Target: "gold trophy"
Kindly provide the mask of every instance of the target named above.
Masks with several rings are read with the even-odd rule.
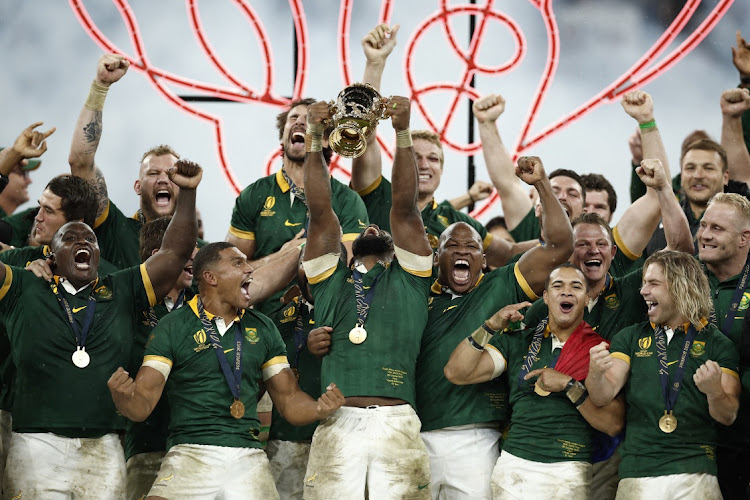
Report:
[[[365,152],[368,138],[384,115],[386,101],[371,85],[363,83],[354,83],[341,91],[332,107],[332,117],[334,130],[330,133],[329,144],[333,151],[344,158],[357,158]]]

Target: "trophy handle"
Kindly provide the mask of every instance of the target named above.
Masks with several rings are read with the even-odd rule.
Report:
[[[389,103],[393,96],[390,96],[386,98],[381,98],[379,102],[380,112],[380,116],[379,114],[378,120],[382,120],[387,118],[386,113],[388,103]]]

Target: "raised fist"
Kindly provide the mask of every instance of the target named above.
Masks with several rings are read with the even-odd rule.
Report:
[[[623,108],[630,116],[634,118],[640,123],[646,123],[653,120],[653,103],[650,95],[643,91],[631,91],[624,96],[621,101]]]
[[[658,190],[664,189],[666,187],[671,188],[671,185],[665,173],[662,163],[659,159],[645,159],[641,161],[640,166],[636,168],[636,173],[644,184],[648,187]]]
[[[518,159],[518,163],[515,169],[516,175],[527,184],[532,185],[546,178],[546,174],[540,158],[535,156],[523,156]]]
[[[331,343],[331,337],[332,327],[324,326],[312,329],[308,335],[307,343],[308,351],[316,357],[321,358],[329,352]]]
[[[387,102],[385,110],[385,115],[391,118],[393,128],[397,131],[408,129],[410,120],[410,101],[408,98],[399,96],[393,96]]]
[[[591,348],[589,354],[590,352],[589,376],[600,376],[606,373],[614,364],[606,342],[601,342],[601,343]]]
[[[179,159],[168,172],[168,175],[171,181],[181,189],[195,189],[201,181],[203,170],[198,164],[186,159]]]
[[[106,54],[101,56],[98,62],[96,77],[96,82],[101,85],[107,87],[121,79],[129,68],[130,62],[123,56],[116,54]]]
[[[720,103],[722,114],[732,117],[739,118],[750,108],[750,91],[746,88],[734,88],[724,91],[721,95]]]
[[[308,106],[307,113],[307,125],[312,125],[323,124],[331,118],[332,114],[328,103],[324,101],[318,101]]]
[[[361,41],[365,56],[368,62],[375,63],[384,63],[397,43],[396,35],[401,25],[397,24],[389,28],[387,24],[380,24],[374,28],[363,37]]]
[[[500,115],[504,112],[505,106],[505,99],[499,94],[490,94],[477,99],[472,106],[472,111],[474,115],[479,123],[493,122],[497,120]]]

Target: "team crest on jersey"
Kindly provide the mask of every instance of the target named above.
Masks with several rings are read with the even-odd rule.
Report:
[[[94,290],[95,295],[101,300],[108,300],[112,298],[112,290],[107,287],[103,285]]]
[[[738,309],[738,311],[742,311],[747,310],[750,305],[750,293],[746,292],[744,292],[739,304]]]
[[[440,222],[444,227],[448,227],[450,224],[449,220],[444,216],[440,215],[437,216],[437,217]]]
[[[260,340],[256,328],[245,328],[245,339],[252,344],[255,344]]]
[[[604,297],[605,305],[608,309],[613,310],[619,309],[618,308],[620,304],[620,301],[616,294],[611,294],[609,295]]]
[[[641,349],[635,353],[637,357],[649,357],[653,355],[653,352],[649,350],[652,344],[653,338],[650,336],[646,337],[638,339],[638,345]]]
[[[296,307],[293,305],[283,311],[283,319],[280,320],[281,323],[287,323],[296,319]]]
[[[206,342],[207,340],[207,336],[205,330],[201,329],[193,335],[193,338],[198,345],[194,350],[195,352],[199,352],[206,349],[210,347]]]
[[[263,210],[260,212],[260,216],[273,216],[276,212],[271,210],[275,204],[275,196],[268,196],[265,201],[263,206]]]
[[[699,357],[705,354],[706,348],[706,341],[700,341],[694,340],[690,350],[690,354],[694,357]]]
[[[435,249],[438,247],[439,239],[437,236],[427,233],[428,240],[432,248]]]

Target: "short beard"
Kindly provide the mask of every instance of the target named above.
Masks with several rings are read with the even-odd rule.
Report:
[[[386,256],[393,253],[394,249],[392,240],[389,236],[377,235],[370,235],[366,236],[360,236],[355,239],[352,245],[352,253],[354,258],[358,258],[368,256]]]

